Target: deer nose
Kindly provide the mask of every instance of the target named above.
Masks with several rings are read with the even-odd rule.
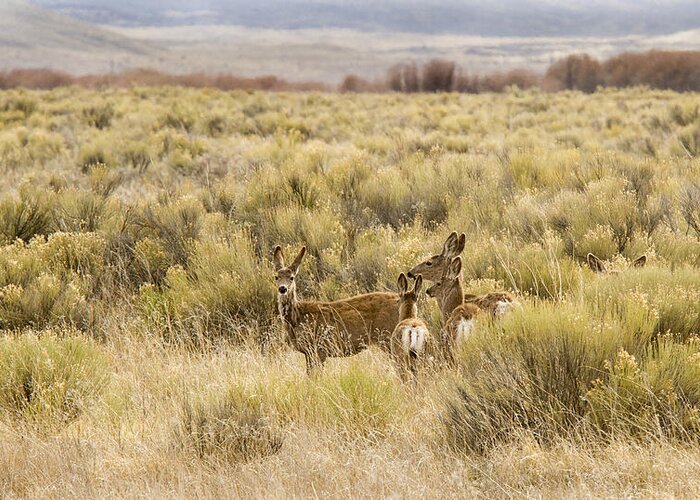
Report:
[[[288,289],[287,288],[287,287],[283,285],[278,287],[278,290],[280,294],[286,294]]]

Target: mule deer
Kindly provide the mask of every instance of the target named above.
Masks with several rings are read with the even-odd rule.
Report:
[[[464,294],[461,274],[462,262],[461,257],[457,256],[453,258],[440,279],[426,291],[427,295],[437,299],[440,308],[443,316],[443,320],[451,315],[455,308],[463,304],[472,304],[489,313],[492,317],[499,318],[512,306],[515,301],[514,297],[508,292],[492,292],[481,295]]]
[[[423,281],[422,275],[417,275],[412,291],[408,291],[408,282],[405,275],[401,273],[398,279],[399,301],[399,322],[392,333],[391,342],[391,351],[402,377],[409,370],[414,380],[416,380],[419,362],[425,359],[431,349],[432,339],[426,324],[418,318],[417,309],[417,302]]]
[[[603,261],[593,254],[589,252],[586,257],[586,261],[589,266],[594,272],[604,274],[615,274],[620,272],[620,270],[608,270]],[[646,255],[643,254],[632,262],[632,266],[636,268],[641,268],[645,266],[647,259]]]
[[[454,362],[454,353],[474,331],[476,318],[482,310],[473,303],[464,303],[454,308],[448,319],[445,322],[442,329],[442,348],[445,359],[449,362]]]
[[[426,280],[434,282],[440,280],[444,272],[454,257],[460,255],[464,249],[467,236],[463,233],[458,236],[457,232],[452,232],[448,237],[443,246],[442,253],[431,257],[418,264],[408,271],[407,276],[412,278],[420,274]]]
[[[482,295],[464,294],[460,275],[461,269],[461,257],[459,261],[459,270],[456,275],[449,275],[447,280],[443,279],[449,267],[465,248],[466,236],[463,232],[459,237],[457,232],[452,232],[445,241],[441,254],[435,255],[418,264],[408,271],[408,278],[420,273],[426,279],[436,283],[425,292],[429,295],[437,299],[443,316],[444,324],[456,307],[464,302],[472,303],[489,312],[496,317],[502,316],[514,301],[513,296],[506,292],[493,292]]]
[[[273,259],[276,272],[278,310],[286,331],[288,343],[298,351],[304,354],[306,360],[307,372],[311,373],[316,367],[321,367],[327,357],[344,357],[356,354],[374,342],[388,350],[390,336],[398,323],[399,297],[396,293],[377,292],[365,294],[331,302],[309,301],[301,301],[297,298],[295,278],[306,250],[303,246],[290,266],[285,266],[284,257],[281,247],[277,246],[274,251]]]

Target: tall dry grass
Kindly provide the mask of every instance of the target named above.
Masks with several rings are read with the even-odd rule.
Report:
[[[550,94],[512,89],[501,95],[272,93],[160,87],[91,90],[74,87],[43,91],[11,90],[0,92],[0,329],[0,485],[9,497],[270,496],[696,496],[698,489],[700,243],[697,218],[696,95],[644,89]],[[374,348],[351,359],[333,359],[317,378],[306,378],[302,357],[287,348],[276,310],[270,251],[277,245],[309,248],[296,284],[302,298],[331,300],[371,290],[394,290],[397,275],[437,251],[452,229],[467,233],[463,270],[467,293],[508,289],[523,305],[501,322],[482,322],[457,355],[457,366],[429,369],[414,387],[402,383],[389,357]],[[420,301],[420,314],[437,334],[441,319],[436,303]],[[588,251],[598,255],[612,272],[600,276],[584,264]],[[642,252],[648,257],[645,269],[631,266]]]

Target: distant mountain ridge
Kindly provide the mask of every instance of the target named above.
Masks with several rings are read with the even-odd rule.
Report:
[[[696,0],[668,0],[661,2],[654,0],[508,0],[501,2],[482,0],[436,0],[429,2],[416,0],[260,0],[253,2],[246,0],[34,0],[35,4],[93,23],[128,27],[145,26],[175,26],[197,24],[227,24],[256,28],[289,29],[340,28],[364,31],[383,31],[486,36],[623,36],[631,34],[654,35],[666,34],[700,27],[700,2]]]
[[[150,48],[144,43],[131,40],[110,30],[39,7],[24,0],[0,0],[0,46],[19,47],[33,47],[59,48],[66,50],[86,51],[103,49],[112,51],[119,49],[129,52],[142,53],[148,52]]]
[[[349,72],[371,79],[385,77],[387,69],[398,62],[424,62],[435,57],[449,60],[470,73],[490,73],[524,67],[542,73],[552,62],[568,54],[585,52],[600,59],[622,52],[653,49],[700,50],[700,29],[679,30],[699,17],[679,14],[672,24],[667,17],[678,11],[665,7],[664,15],[650,16],[651,0],[641,0],[637,3],[594,0],[583,5],[580,0],[525,0],[513,8],[496,7],[487,0],[477,9],[475,1],[438,0],[429,7],[414,0],[371,1],[355,0],[341,4],[339,0],[287,0],[259,0],[253,7],[239,0],[171,0],[166,3],[153,0],[0,0],[0,71],[19,68],[51,68],[76,74],[117,72],[137,68],[150,68],[169,73],[231,74],[247,77],[275,75],[289,81],[319,81],[337,85]],[[673,34],[649,35],[594,36],[591,31],[605,32],[606,23],[613,27],[615,16],[598,17],[610,10],[625,12],[626,26],[635,32],[673,25]],[[688,0],[672,0],[669,4],[677,7]],[[525,27],[537,36],[521,36]],[[487,37],[471,33],[498,33]],[[546,35],[565,31],[566,36]],[[450,34],[451,29],[466,34]],[[436,34],[415,30],[440,31]],[[700,10],[692,5],[688,12]]]
[[[30,3],[25,0],[0,0],[0,69],[32,67],[53,68],[71,72],[100,71],[145,65],[163,55],[162,48],[143,41],[131,39],[110,29],[54,12]]]

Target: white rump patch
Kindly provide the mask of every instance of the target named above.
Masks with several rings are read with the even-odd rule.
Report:
[[[508,311],[510,309],[514,306],[514,303],[509,301],[498,301],[496,305],[495,311],[495,315],[498,319],[499,318],[503,317]]]
[[[427,333],[426,329],[421,327],[405,327],[402,332],[402,346],[405,354],[412,352],[418,355],[422,354],[424,350]]]
[[[462,318],[458,323],[456,329],[456,337],[455,339],[456,345],[461,345],[466,339],[473,331],[475,326],[473,319],[466,319]]]

